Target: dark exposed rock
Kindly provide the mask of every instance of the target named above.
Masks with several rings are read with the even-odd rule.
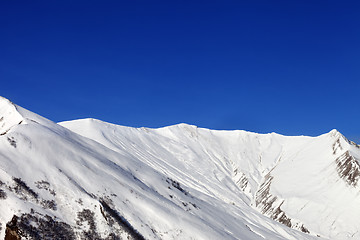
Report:
[[[17,178],[13,177],[13,180],[15,183],[14,187],[10,188],[17,194],[22,195],[23,198],[26,199],[27,199],[28,196],[32,197],[34,199],[38,199],[38,194],[31,189],[26,183],[19,178]]]
[[[305,233],[310,233],[310,231],[306,228],[305,228],[303,224],[300,228],[301,231]]]
[[[121,240],[121,238],[115,234],[114,233],[111,233],[108,235],[109,236],[104,239],[106,240]]]
[[[130,223],[115,210],[108,205],[103,199],[100,199],[100,203],[102,208],[103,214],[104,215],[106,216],[106,219],[112,218],[115,221],[128,233],[131,238],[131,239],[138,240],[145,240],[145,238],[135,229],[133,227]]]
[[[7,195],[5,191],[1,189],[0,190],[0,199],[6,199],[7,197]]]
[[[94,216],[95,216],[94,212],[89,209],[84,209],[84,210],[78,213],[78,219],[77,224],[81,226],[85,222],[87,222],[89,229],[85,231],[83,231],[83,234],[82,239],[87,240],[94,240],[101,239],[101,238],[97,232],[96,229],[96,224]]]
[[[195,203],[189,202],[194,208],[199,209],[201,208],[199,207],[195,204]]]
[[[5,240],[18,240],[22,239],[43,240],[51,240],[55,239],[70,240],[80,239],[89,240],[121,240],[120,235],[113,231],[104,238],[97,232],[95,213],[89,209],[85,209],[77,214],[77,226],[83,226],[85,222],[88,228],[82,232],[74,231],[75,228],[66,223],[60,221],[54,217],[47,215],[43,215],[37,212],[32,209],[30,213],[25,213],[20,216],[14,215],[11,221],[6,224]],[[107,216],[107,220],[111,219],[115,222],[119,223],[122,228],[129,236],[127,239],[142,240],[146,239],[138,232],[134,229],[126,219],[119,215],[117,211],[113,210],[106,202],[102,202],[102,210],[104,215]]]
[[[167,177],[166,182],[169,184],[180,191],[181,192],[185,194],[186,195],[190,194],[180,186],[180,183],[170,178],[168,178]]]
[[[15,149],[17,147],[16,142],[14,138],[15,137],[7,137],[7,139],[11,146],[13,146]]]
[[[81,205],[83,205],[83,201],[80,197],[79,199],[74,202],[76,202]]]
[[[245,191],[246,188],[248,183],[248,180],[244,174],[242,176],[236,184],[239,186],[242,191]]]
[[[57,206],[55,201],[53,200],[41,200],[40,204],[41,204],[44,209],[51,209],[55,211],[57,210]]]
[[[270,192],[270,188],[271,182],[273,178],[270,174],[267,174],[265,177],[264,182],[260,185],[259,189],[256,194],[255,199],[256,207],[259,207],[261,210],[263,214],[267,213],[270,208],[271,210],[272,205],[276,200],[277,199],[276,197],[271,195]]]
[[[338,173],[340,177],[346,181],[350,186],[357,186],[358,181],[360,176],[360,168],[359,161],[348,152],[350,151],[346,151],[346,152],[337,158],[336,161],[337,166],[336,168]]]
[[[7,196],[6,192],[2,189],[0,189],[0,199],[6,199],[7,197]],[[0,183],[0,187],[2,187],[6,184],[5,183],[4,184],[1,180]]]
[[[16,225],[17,221],[17,217],[15,215],[12,220],[6,225],[5,236],[4,240],[20,240],[21,238],[21,237],[18,233],[19,230],[18,229]]]
[[[48,200],[40,198],[38,194],[27,185],[24,181],[19,178],[14,177],[13,180],[15,183],[13,186],[9,186],[8,189],[13,192],[17,194],[19,198],[25,201],[31,200],[31,201],[40,205],[45,209],[50,209],[56,211],[57,209],[57,205],[55,201],[53,200]],[[48,185],[48,182],[47,184],[36,182],[36,186],[40,189],[45,189],[50,191],[51,194],[51,189],[43,187]],[[5,198],[7,197],[6,192],[0,189],[0,200],[1,198]]]
[[[273,219],[278,221],[283,224],[289,227],[292,227],[291,219],[287,217],[285,213],[279,208],[277,209],[279,209],[279,213],[273,214],[272,217]]]
[[[334,156],[340,148],[341,151],[342,150],[343,150],[342,146],[340,142],[340,138],[338,138],[334,143],[332,146]]]
[[[233,172],[233,178],[238,178],[235,182],[236,185],[239,186],[242,191],[246,191],[245,190],[248,184],[248,180],[245,174],[238,170],[240,169],[236,168]],[[240,175],[240,177],[237,176]]]
[[[49,193],[53,195],[54,197],[56,194],[56,193],[52,188],[51,190],[50,183],[48,182],[43,180],[41,181],[35,182],[37,188],[39,189],[43,189],[49,191]]]
[[[278,199],[277,197],[272,195],[270,192],[270,188],[273,178],[270,174],[270,173],[265,176],[264,182],[261,184],[259,189],[256,194],[255,201],[256,206],[260,209],[262,213],[268,216],[272,219],[281,223],[291,228],[295,228],[300,230],[304,232],[305,233],[310,233],[310,232],[302,223],[300,227],[298,223],[294,225],[291,220],[285,213],[281,208],[281,207],[284,202],[284,200],[278,205],[274,204]]]
[[[75,239],[75,234],[70,225],[63,222],[58,221],[52,217],[48,215],[43,216],[36,213],[30,214],[23,214],[19,217],[14,215],[11,221],[7,223],[6,228],[5,240],[17,240],[22,238],[27,239],[42,239],[46,240],[59,239]]]

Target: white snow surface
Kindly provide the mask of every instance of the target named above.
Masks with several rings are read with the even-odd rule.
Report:
[[[360,155],[360,148],[335,130],[317,137],[297,136],[283,136],[275,133],[260,134],[243,131],[227,131],[211,130],[185,124],[181,124],[157,129],[124,127],[92,119],[86,119],[55,123],[1,98],[0,106],[0,180],[7,197],[0,200],[0,221],[1,225],[0,240],[5,238],[5,227],[12,217],[21,213],[30,213],[32,209],[39,213],[50,215],[75,227],[79,212],[87,208],[95,213],[96,229],[103,238],[113,231],[102,214],[100,199],[108,199],[113,209],[146,239],[345,239],[360,239],[360,198],[356,172]],[[25,200],[7,186],[13,186],[13,178],[20,178],[43,199],[56,201],[56,210],[44,208],[31,198]],[[342,176],[339,172],[339,159],[346,155],[348,160]],[[45,180],[56,195],[36,185]],[[77,227],[79,232],[88,226]]]

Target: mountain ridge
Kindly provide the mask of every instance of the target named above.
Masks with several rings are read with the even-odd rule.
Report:
[[[186,124],[180,124],[156,129],[124,127],[92,119],[55,123],[16,105],[0,98],[0,114],[7,122],[9,109],[19,113],[26,124],[14,125],[0,137],[0,219],[1,226],[0,239],[11,234],[24,237],[39,236],[56,235],[56,229],[45,230],[40,227],[52,223],[67,233],[70,239],[93,238],[99,239],[138,238],[151,239],[350,239],[357,236],[359,215],[357,205],[360,201],[357,195],[359,188],[357,184],[360,150],[336,130],[316,137],[298,136],[285,136],[273,133],[260,134],[237,130],[233,131],[211,130]]]
[[[90,118],[83,118],[79,119],[62,121],[57,123],[61,125],[69,123],[78,122],[97,122],[108,125],[126,128],[138,129],[142,129],[147,130],[145,129],[156,130],[169,128],[180,127],[185,127],[199,129],[203,129],[212,131],[223,132],[245,132],[251,134],[257,134],[261,135],[274,134],[286,137],[318,137],[325,134],[334,134],[332,135],[340,134],[345,138],[347,139],[341,132],[334,128],[329,131],[319,135],[314,136],[304,135],[288,135],[277,133],[278,132],[259,133],[251,131],[238,129],[229,130],[219,129],[214,129],[203,127],[202,127],[192,124],[181,122],[183,123],[178,123],[166,126],[158,127],[133,127],[129,126],[121,125],[114,123],[107,122],[99,119],[88,117]]]

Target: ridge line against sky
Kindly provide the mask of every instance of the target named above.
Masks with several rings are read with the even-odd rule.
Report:
[[[160,127],[183,122],[211,129],[240,129],[260,133],[275,132],[286,135],[305,135],[316,136],[336,128],[348,138],[360,143],[360,112],[357,107],[360,85],[360,14],[360,2],[340,3],[336,1],[259,1],[255,2],[239,1],[183,1],[179,2],[159,1],[152,2],[144,1],[17,1],[0,3],[0,59],[1,95],[11,100],[17,104],[56,122],[90,117],[121,125],[137,127]]]

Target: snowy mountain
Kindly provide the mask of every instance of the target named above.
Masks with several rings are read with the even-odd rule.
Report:
[[[20,107],[6,99],[0,98],[0,239],[205,239],[360,239],[360,187],[358,182],[360,174],[360,148],[335,130],[317,137],[297,136],[293,137],[276,134],[259,134],[243,131],[216,131],[185,124],[181,124],[157,129],[124,127],[92,119],[55,123]]]

